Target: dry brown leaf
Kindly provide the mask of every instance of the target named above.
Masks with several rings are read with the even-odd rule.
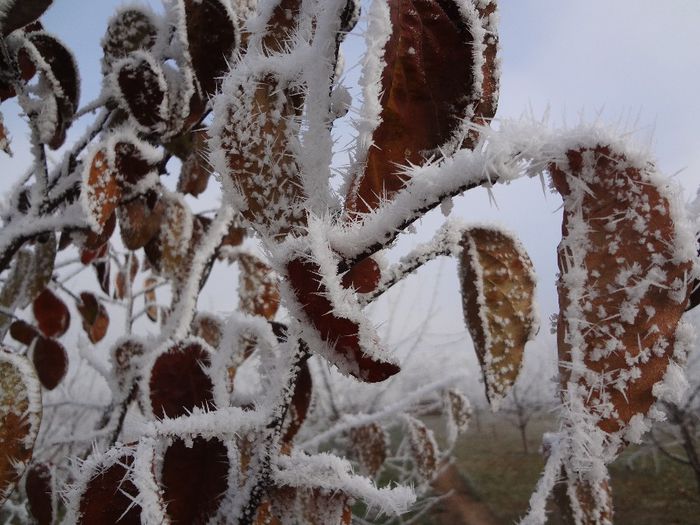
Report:
[[[387,457],[387,452],[388,436],[382,427],[376,423],[372,423],[351,429],[350,433],[350,437],[352,444],[352,448],[364,473],[373,478],[379,473]]]
[[[458,147],[462,141],[470,148],[476,136],[468,136],[465,124],[470,122],[483,123],[495,115],[498,86],[498,69],[496,60],[497,40],[495,20],[492,15],[496,8],[494,0],[459,2],[452,0],[390,0],[389,5],[392,32],[384,49],[384,67],[381,80],[381,120],[372,137],[374,146],[369,149],[364,172],[357,174],[347,198],[346,205],[349,212],[365,212],[375,209],[383,199],[389,199],[406,185],[406,179],[398,166],[421,165],[431,156],[441,156],[441,149],[452,143],[448,149]]]
[[[158,279],[151,277],[147,277],[144,282],[144,288],[146,289],[144,293],[144,300],[147,317],[153,322],[158,322],[158,310],[156,292],[155,287],[158,283]]]
[[[426,425],[419,420],[411,416],[406,415],[405,419],[408,430],[408,440],[412,456],[418,473],[424,481],[431,481],[437,472],[438,466],[438,450],[433,433]]]
[[[119,220],[121,239],[127,249],[132,250],[136,250],[143,247],[156,236],[159,231],[162,222],[165,209],[164,199],[156,198],[153,206],[149,206],[149,198],[146,196],[139,196],[132,200],[121,204],[117,209],[117,213]]]
[[[104,305],[99,301],[95,295],[89,292],[82,292],[80,295],[80,302],[77,303],[77,308],[82,317],[82,325],[89,338],[92,343],[96,343],[102,340],[106,334],[109,324],[109,315]]]
[[[559,508],[564,525],[613,525],[613,513],[612,494],[609,476],[607,472],[604,480],[594,483],[585,478],[579,478],[573,473],[567,474],[567,468],[561,467],[562,479],[555,486],[553,490],[554,500]]]
[[[10,495],[32,456],[33,447],[39,428],[42,408],[40,386],[32,367],[26,358],[0,348],[0,505]]]
[[[536,278],[531,261],[523,247],[515,237],[498,229],[478,227],[466,230],[463,235],[460,263],[460,273],[465,321],[469,329],[482,370],[488,399],[493,407],[497,407],[499,402],[510,390],[516,379],[521,368],[525,344],[537,335],[538,323],[534,300]]]
[[[687,304],[688,287],[695,250],[695,245],[685,246],[674,222],[676,218],[665,181],[660,180],[652,164],[631,160],[611,146],[599,145],[586,149],[567,151],[564,159],[550,166],[553,183],[564,199],[563,238],[558,251],[560,274],[558,285],[560,312],[558,327],[558,344],[563,392],[569,382],[578,383],[587,394],[583,402],[602,430],[611,433],[624,429],[634,416],[645,416],[655,401],[654,386],[662,380],[677,345],[676,330]],[[576,375],[572,376],[570,365],[576,359]]]
[[[278,277],[272,269],[255,256],[243,253],[238,255],[238,260],[240,269],[238,290],[239,294],[239,309],[248,314],[262,316],[269,320],[274,319],[280,304],[280,296],[277,282]]]
[[[293,99],[273,77],[253,80],[239,86],[237,94],[232,92],[228,109],[228,126],[222,128],[215,140],[227,154],[226,159],[229,175],[245,199],[246,207],[240,213],[261,233],[280,239],[306,223],[306,212],[302,205],[302,185],[294,155],[288,150],[289,142],[297,135],[296,110]]]

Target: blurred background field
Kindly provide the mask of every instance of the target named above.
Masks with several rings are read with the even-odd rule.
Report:
[[[549,415],[535,418],[526,429],[529,449],[525,454],[518,429],[498,416],[482,411],[472,421],[470,429],[459,441],[455,450],[456,464],[472,495],[490,510],[496,523],[513,524],[526,512],[529,498],[539,478],[544,461],[538,450],[543,432],[555,430],[555,419]],[[630,446],[610,468],[615,512],[614,523],[622,525],[652,525],[667,524],[690,525],[700,523],[700,497],[691,468],[670,459],[650,445],[646,446]],[[454,500],[443,500],[436,504],[429,515],[419,522],[425,525],[440,525],[455,524],[456,515],[448,503]],[[550,505],[552,513],[548,522],[557,525],[564,523],[555,505]],[[683,455],[679,446],[674,452]]]

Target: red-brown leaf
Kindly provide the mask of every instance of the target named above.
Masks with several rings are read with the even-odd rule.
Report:
[[[204,525],[215,513],[227,490],[229,463],[225,443],[215,438],[208,441],[201,437],[197,437],[189,445],[177,438],[166,451],[163,459],[162,474],[163,496],[166,503],[167,513],[173,523]]]
[[[107,311],[103,304],[99,302],[97,298],[94,294],[87,292],[80,293],[80,302],[77,303],[77,307],[83,319],[83,327],[89,338],[92,343],[96,343],[103,339],[106,334],[109,324],[109,316]]]
[[[210,407],[213,403],[213,385],[211,379],[202,367],[210,364],[209,352],[196,342],[183,342],[174,345],[156,359],[150,374],[150,402],[154,415],[159,418],[169,417],[174,418],[184,415],[192,411],[195,407],[202,408]]]
[[[377,360],[364,353],[360,345],[358,324],[348,319],[336,316],[333,312],[333,307],[330,301],[325,295],[326,291],[320,277],[320,268],[313,262],[300,259],[294,259],[287,264],[287,273],[297,299],[307,317],[319,334],[322,340],[332,347],[337,354],[338,362],[347,361],[351,363],[350,373],[359,379],[368,382],[378,382],[384,380],[400,371],[399,366],[393,363]]]
[[[17,341],[25,345],[29,346],[35,338],[40,336],[39,331],[32,325],[22,320],[15,320],[10,326],[10,335]]]
[[[294,438],[305,421],[308,410],[310,405],[312,392],[312,380],[307,360],[303,360],[298,367],[300,367],[290,405],[285,419],[285,423],[281,439],[282,443],[291,444]]]
[[[142,51],[133,52],[130,57],[116,66],[116,83],[126,109],[143,130],[148,132],[160,129],[167,119],[168,87],[161,67],[149,53]]]
[[[87,486],[81,497],[79,505],[80,519],[78,523],[82,525],[112,524],[127,525],[141,525],[141,507],[133,503],[138,496],[138,490],[128,476],[128,470],[132,467],[134,459],[132,455],[125,454],[106,469],[99,469]]]
[[[67,331],[70,323],[70,313],[64,302],[49,289],[47,288],[33,300],[33,313],[38,322],[38,326],[42,333],[48,337],[59,337]]]
[[[343,275],[341,283],[343,287],[348,288],[352,287],[359,293],[369,293],[375,290],[378,285],[381,278],[381,271],[379,266],[373,258],[369,257],[357,263],[347,272]]]
[[[51,525],[53,521],[54,511],[52,481],[52,473],[49,465],[45,463],[35,463],[28,470],[25,481],[25,490],[27,495],[27,499],[31,513],[38,525]]]
[[[65,376],[68,370],[68,356],[64,347],[55,339],[39,336],[36,340],[32,349],[31,357],[39,379],[42,385],[48,390],[54,389],[61,381]]]
[[[0,33],[5,36],[13,31],[21,28],[37,20],[46,10],[51,5],[53,0],[8,0],[3,6],[3,10],[0,16]]]
[[[226,3],[220,0],[184,0],[185,19],[188,43],[193,68],[203,93],[209,95],[214,94],[219,86],[221,77],[228,71],[231,58],[237,44],[237,30],[234,20],[234,15]]]

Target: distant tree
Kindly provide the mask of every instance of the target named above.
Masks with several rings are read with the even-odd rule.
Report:
[[[452,197],[474,188],[547,174],[564,200],[563,238],[559,248],[560,431],[550,443],[549,460],[523,523],[544,523],[547,498],[562,477],[575,523],[608,523],[613,520],[607,466],[629,441],[638,441],[660,413],[658,402],[680,399],[689,333],[681,318],[698,275],[696,237],[672,188],[644,152],[597,126],[551,131],[539,124],[502,122],[495,131],[489,127],[498,102],[499,61],[496,0],[377,0],[368,8],[361,106],[354,119],[357,135],[349,166],[337,175],[332,164],[334,123],[353,107],[342,76],[341,43],[358,21],[359,3],[347,0],[167,0],[162,14],[135,5],[122,8],[109,20],[103,41],[102,88],[99,98],[80,106],[80,79],[73,54],[38,21],[52,0],[0,0],[0,99],[16,98],[30,127],[32,164],[6,196],[0,245],[3,350],[0,354],[0,488],[6,520],[77,523],[344,523],[401,518],[417,499],[438,473],[442,457],[431,429],[419,417],[421,408],[437,404],[450,420],[450,441],[464,427],[466,399],[446,381],[421,386],[394,405],[382,401],[363,414],[338,414],[323,420],[317,436],[299,439],[316,388],[309,363],[312,355],[363,383],[382,383],[402,371],[397,358],[383,343],[365,308],[402,279],[440,255],[458,258],[465,318],[481,366],[487,397],[495,409],[508,394],[521,368],[525,346],[538,332],[533,265],[519,240],[501,228],[449,219],[429,241],[390,266],[381,256],[411,224],[439,205],[448,214]],[[217,260],[238,265],[239,310],[222,319],[201,310],[199,297]],[[214,175],[221,188],[221,205],[212,215],[196,201]],[[75,292],[67,281],[86,268],[95,269],[95,289]],[[82,137],[64,146],[67,130],[78,118],[93,118]],[[108,352],[93,347],[102,341],[116,316],[125,320]],[[85,336],[68,352],[66,336],[77,313]],[[380,486],[371,480],[386,465],[404,485]],[[91,397],[99,375],[107,386],[104,400]],[[10,133],[1,125],[0,149],[10,152]],[[175,190],[162,182],[173,169],[180,172]],[[343,454],[353,454],[364,474],[355,474]],[[384,437],[389,427],[401,436],[392,449]],[[325,453],[335,439],[353,443]],[[59,149],[62,157],[53,164],[47,151]],[[144,316],[160,324],[141,330]]]

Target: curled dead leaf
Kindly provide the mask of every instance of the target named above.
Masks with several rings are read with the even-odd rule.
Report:
[[[488,399],[493,407],[497,408],[499,401],[509,392],[517,377],[521,367],[526,343],[534,338],[538,329],[538,321],[534,301],[536,279],[531,261],[524,248],[514,236],[496,228],[476,227],[465,230],[461,241],[460,273],[465,321],[470,332],[482,370]]]
[[[82,317],[83,328],[87,334],[92,343],[96,343],[102,340],[106,334],[109,324],[109,315],[104,305],[99,301],[95,295],[89,292],[82,292],[80,295],[80,300],[77,305],[77,308]]]
[[[35,463],[28,469],[25,481],[25,490],[30,511],[38,525],[51,525],[56,512],[54,501],[56,496],[53,493],[52,473],[50,465],[46,463]]]
[[[405,416],[405,419],[408,432],[408,437],[412,458],[417,468],[418,474],[426,481],[431,481],[437,472],[438,468],[438,448],[432,431],[424,423],[417,419],[410,416]]]

